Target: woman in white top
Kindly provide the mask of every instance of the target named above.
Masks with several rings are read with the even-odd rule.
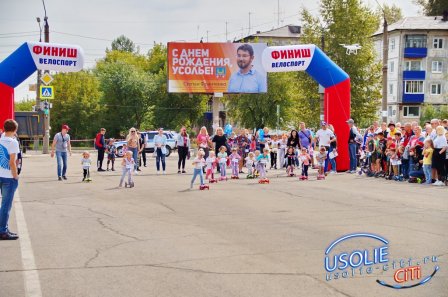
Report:
[[[158,132],[160,133],[154,136],[154,147],[156,155],[156,162],[157,174],[159,174],[160,170],[160,163],[161,161],[162,165],[163,174],[165,174],[165,170],[166,166],[165,162],[166,148],[167,139],[163,132],[163,128],[159,128]]]

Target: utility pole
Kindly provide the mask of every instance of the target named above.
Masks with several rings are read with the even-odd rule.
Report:
[[[277,23],[277,27],[279,27],[280,23],[280,0],[277,1],[278,16]]]
[[[50,107],[48,110],[48,114],[44,116],[44,128],[45,132],[43,140],[43,154],[47,154],[49,153],[49,149],[50,129]],[[49,29],[48,18],[46,14],[45,4],[42,0],[44,7],[45,13],[44,22],[45,20],[44,29],[44,39],[45,43],[49,43]],[[45,72],[46,74],[50,71],[46,70]]]
[[[386,18],[386,14],[384,9],[377,0],[375,0],[380,7],[383,13],[383,17],[384,21],[383,26],[383,56],[382,63],[383,61],[382,73],[383,71],[382,80],[382,99],[381,114],[382,120],[383,122],[387,122],[387,114],[388,116],[387,107],[387,94],[388,84],[387,86],[388,80],[388,24]]]
[[[321,121],[324,120],[324,113],[325,107],[324,109],[325,97],[325,88],[321,85],[319,85],[318,91],[320,95],[320,119]],[[321,48],[324,53],[325,53],[325,29],[322,25],[321,30]]]
[[[383,73],[382,82],[382,120],[383,122],[387,122],[387,93],[388,85],[387,87],[388,77],[388,25],[387,23],[386,16],[383,9],[383,16],[384,20],[383,27],[383,65],[382,69]]]
[[[41,75],[41,70],[38,70],[37,73],[36,93],[36,105],[35,109],[39,114],[41,111],[41,107],[40,109],[41,104],[40,95],[40,87],[41,81],[40,83]],[[33,143],[34,141],[34,150],[39,150],[39,138],[38,136],[34,136]],[[42,42],[42,28],[40,22],[41,21],[39,17],[36,18],[36,19],[38,23],[40,31],[40,35],[39,42]]]
[[[249,22],[248,35],[249,37],[251,30],[251,18],[250,18],[252,13],[250,11],[249,14]]]

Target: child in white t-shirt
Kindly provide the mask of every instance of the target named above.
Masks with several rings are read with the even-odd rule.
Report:
[[[205,159],[203,158],[204,154],[204,150],[200,149],[197,154],[197,157],[193,160],[193,164],[194,168],[193,177],[191,181],[190,188],[193,188],[193,185],[196,178],[199,174],[200,180],[200,185],[203,186],[204,184],[203,176],[203,172],[202,170],[204,166],[205,162]]]
[[[82,181],[91,181],[90,176],[90,167],[92,162],[90,158],[90,154],[88,151],[84,151],[82,157],[81,162],[83,170],[83,177]]]

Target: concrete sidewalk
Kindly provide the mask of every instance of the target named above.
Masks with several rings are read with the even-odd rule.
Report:
[[[256,180],[231,180],[210,185],[210,190],[198,191],[198,180],[194,189],[189,189],[192,167],[188,160],[188,174],[177,175],[177,156],[167,157],[167,175],[156,175],[154,160],[149,154],[149,164],[135,179],[135,189],[117,189],[121,171],[92,173],[93,183],[82,183],[81,155],[75,153],[69,160],[68,181],[57,181],[55,160],[46,155],[25,156],[19,191],[36,263],[42,297],[78,296],[171,296],[193,297],[234,296],[278,297],[286,296],[448,296],[448,260],[448,187],[430,187],[347,174],[329,175],[325,181],[316,181],[316,170],[311,170],[311,181],[303,181],[287,177],[283,170],[268,171],[270,185],[259,185]],[[396,290],[376,284],[377,278],[393,285],[393,269],[342,279],[327,281],[324,266],[325,250],[331,242],[344,235],[358,232],[375,233],[389,240],[389,259],[419,259],[436,254],[440,269],[429,283],[412,289]],[[0,297],[39,296],[25,294],[26,274],[20,249],[20,241],[0,242],[2,258],[0,268]],[[367,239],[346,241],[341,249],[353,250],[377,247],[378,242]],[[431,273],[434,264],[422,265],[422,278]],[[12,231],[17,230],[14,212],[10,220]]]

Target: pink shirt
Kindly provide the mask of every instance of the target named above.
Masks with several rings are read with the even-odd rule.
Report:
[[[197,137],[197,141],[200,147],[204,148],[208,147],[209,137],[208,135],[199,134]]]

